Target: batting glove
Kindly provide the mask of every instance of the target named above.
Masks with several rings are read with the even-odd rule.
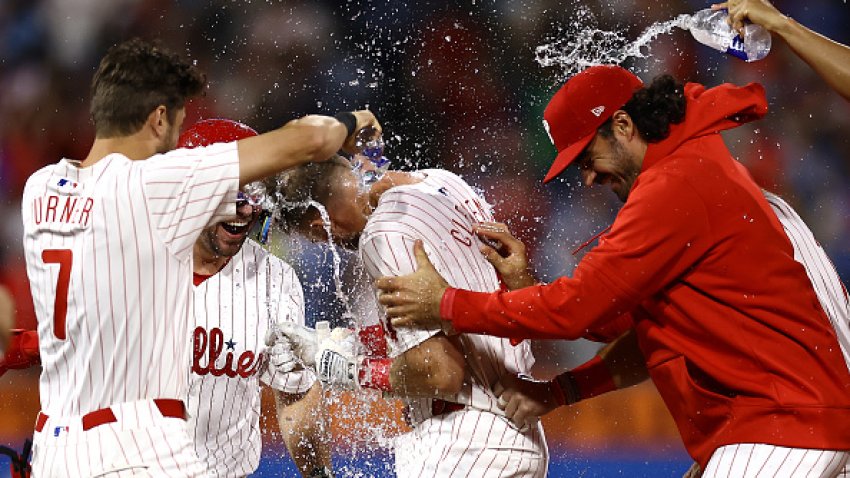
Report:
[[[299,361],[292,344],[288,337],[280,333],[276,326],[272,325],[267,331],[265,341],[267,346],[266,351],[268,358],[268,365],[271,372],[287,373],[297,369],[303,368]]]
[[[356,338],[351,330],[344,328],[334,328],[329,336],[321,342],[315,355],[316,373],[319,379],[324,385],[351,390],[359,388],[358,377],[358,365],[359,359],[356,355]]]
[[[296,356],[305,367],[315,367],[315,359],[318,348],[318,342],[316,330],[305,326],[290,322],[282,322],[277,324],[277,332],[287,340]]]

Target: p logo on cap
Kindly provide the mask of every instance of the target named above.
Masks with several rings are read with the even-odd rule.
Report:
[[[636,91],[643,87],[641,80],[624,68],[614,65],[592,66],[569,79],[552,97],[544,112],[544,126],[558,153],[543,182],[548,182],[563,172],[587,146],[594,137],[599,127],[628,102]]]

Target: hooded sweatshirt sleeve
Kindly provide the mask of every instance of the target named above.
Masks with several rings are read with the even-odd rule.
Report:
[[[480,293],[454,289],[449,289],[442,299],[441,310],[444,319],[450,320],[457,332],[478,333],[507,337],[577,339],[629,312],[644,299],[657,293],[681,276],[705,254],[710,246],[708,216],[703,200],[695,193],[684,176],[673,174],[642,174],[635,186],[628,201],[618,215],[610,232],[579,264],[572,278],[563,277],[547,285],[539,285],[511,292]]]

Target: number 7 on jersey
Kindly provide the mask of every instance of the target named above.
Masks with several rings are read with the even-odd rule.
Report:
[[[69,286],[71,268],[73,260],[73,253],[70,249],[52,250],[42,250],[42,259],[45,264],[59,264],[59,273],[57,281],[54,305],[54,334],[57,339],[62,340],[66,340],[66,322],[68,290]]]

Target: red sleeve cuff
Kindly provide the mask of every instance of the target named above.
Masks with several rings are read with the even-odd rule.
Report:
[[[440,307],[440,315],[443,320],[454,321],[452,315],[454,302],[457,290],[456,288],[448,287],[444,293],[441,300]]]

